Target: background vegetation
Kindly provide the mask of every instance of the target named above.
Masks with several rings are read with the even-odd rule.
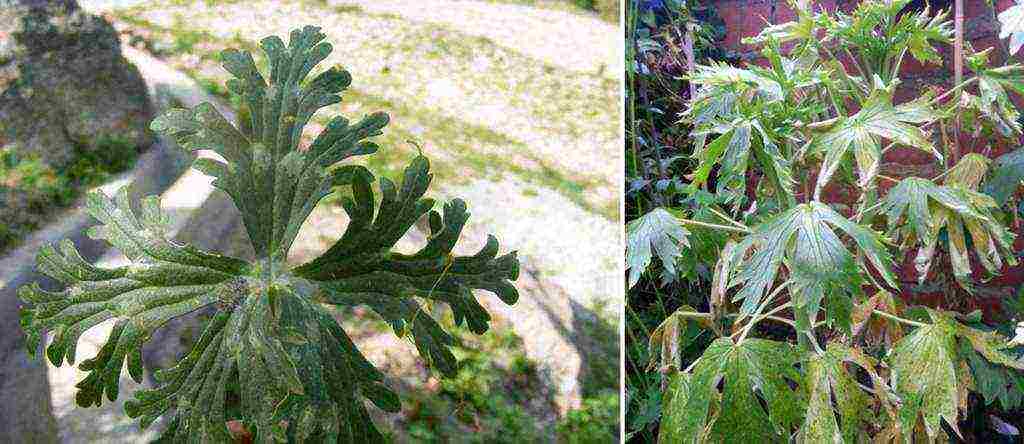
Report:
[[[693,87],[686,82],[689,67],[720,62],[744,67],[738,60],[730,60],[717,43],[726,33],[716,10],[706,2],[658,1],[631,1],[626,10],[627,128],[627,223],[657,207],[670,207],[700,222],[707,207],[727,204],[728,193],[715,194],[688,188],[697,165],[691,130],[679,114],[688,108]],[[681,307],[694,312],[709,312],[707,297],[711,292],[712,274],[726,236],[715,236],[704,230],[691,230],[685,253],[670,265],[655,259],[645,273],[633,269],[629,279],[639,279],[628,295],[626,321],[627,438],[632,442],[656,442],[663,414],[663,395],[667,387],[667,373],[678,369],[648,366],[666,354],[678,354],[683,368],[692,364],[707,348],[716,335],[696,322],[680,322],[677,341],[669,341],[667,336],[648,343],[650,336],[668,331],[655,329]],[[976,308],[986,308],[984,329],[1001,331],[1012,336],[1015,322],[1020,319],[1024,293],[1002,298],[994,308],[988,301],[994,293],[980,286],[974,294],[964,292],[948,277],[954,274],[948,263],[935,274],[944,284],[910,288],[903,296],[909,304],[920,303],[961,311],[965,315]],[[992,403],[987,392],[985,399],[972,393],[958,427],[968,442],[1011,442],[1023,412],[1012,404]],[[797,342],[786,327],[758,327],[761,337]],[[677,249],[682,239],[668,239],[656,256],[673,256],[678,253],[666,245],[675,244]],[[1012,205],[1004,208],[1001,220],[1017,220],[1020,209]],[[999,384],[976,375],[981,393]],[[938,286],[943,297],[928,300],[919,298],[918,292],[935,292]],[[800,31],[782,26],[771,29],[779,35]],[[992,168],[1006,165],[1008,158],[1001,158]],[[680,349],[660,348],[669,343],[679,344]],[[1010,144],[1015,148],[1020,144],[1019,134]],[[1005,113],[1019,122],[1016,112]],[[1010,180],[1011,193],[1018,183]],[[686,59],[692,47],[692,62]],[[790,2],[806,5],[811,2]]]

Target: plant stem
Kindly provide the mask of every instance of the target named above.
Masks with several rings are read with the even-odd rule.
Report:
[[[700,226],[701,227],[720,230],[747,234],[751,233],[750,228],[721,225],[682,218],[676,218],[680,223],[684,225]]]
[[[964,11],[963,0],[955,0],[954,5],[955,14],[954,19],[954,85],[962,83],[963,73],[963,56],[964,40],[963,31]],[[961,124],[960,119],[956,119],[953,124],[954,139],[952,144],[953,154],[952,159],[946,159],[954,164],[959,161],[960,153],[960,134]]]
[[[745,230],[750,231],[749,227],[739,222],[734,220],[710,206],[708,206],[707,209],[719,217],[737,227]]]
[[[750,321],[746,324],[740,336],[737,340],[737,344],[742,343],[752,329],[754,325],[766,316],[762,313],[778,294],[787,287],[791,281],[787,281],[778,287],[768,296],[764,300],[757,308],[755,312],[751,317]],[[783,305],[789,305],[788,301],[787,303]]]
[[[873,313],[885,318],[908,325],[918,327],[925,327],[929,325],[929,324],[924,323],[903,318],[897,316],[874,308]]]
[[[928,103],[929,106],[933,106],[950,95],[960,90],[974,82],[978,80],[978,77],[972,77],[964,81],[960,82],[959,81],[957,85],[931,100]]]

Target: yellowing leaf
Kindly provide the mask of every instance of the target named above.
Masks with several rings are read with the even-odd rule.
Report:
[[[876,403],[873,394],[884,394],[884,382],[875,371],[876,362],[856,349],[837,343],[830,343],[823,354],[815,354],[803,364],[809,392],[808,405],[805,420],[799,431],[797,442],[804,443],[854,443],[861,434],[864,427],[874,422],[873,408]],[[846,364],[857,365],[870,375],[876,387],[876,393],[865,392],[857,382],[855,376],[846,369]]]
[[[923,420],[926,434],[933,440],[942,433],[941,424],[943,420],[956,431],[958,410],[962,400],[958,385],[964,382],[958,379],[955,336],[956,325],[944,317],[935,316],[935,323],[918,328],[894,346],[887,359],[891,372],[891,386],[902,401],[899,412],[902,430],[909,436],[920,416]]]
[[[868,101],[860,111],[853,115],[842,119],[827,132],[815,138],[813,142],[816,151],[824,152],[824,158],[815,189],[815,196],[819,196],[845,158],[847,153],[852,151],[856,162],[859,179],[857,184],[861,187],[867,187],[877,174],[881,157],[880,139],[887,139],[931,153],[941,161],[942,157],[921,129],[915,125],[927,122],[937,117],[931,108],[922,100],[896,106],[891,105],[891,99],[885,94],[879,94]]]
[[[924,281],[931,266],[940,232],[945,229],[948,236],[948,248],[955,277],[963,288],[970,289],[971,270],[966,237],[970,233],[973,246],[982,265],[992,274],[1000,273],[1004,261],[1015,265],[1016,259],[1012,252],[1013,234],[991,214],[996,205],[990,197],[958,185],[950,186],[939,186],[926,179],[912,177],[903,180],[886,194],[881,207],[887,217],[890,232],[905,246],[918,244],[919,248],[915,263],[920,283]]]
[[[688,322],[695,321],[705,327],[709,327],[710,315],[699,313],[690,306],[683,306],[669,316],[653,330],[649,338],[649,348],[651,355],[648,370],[653,369],[660,361],[662,368],[668,369],[681,370],[680,366],[681,360],[680,349],[686,344],[682,344]]]
[[[787,442],[790,430],[799,423],[805,404],[800,394],[792,389],[787,381],[800,381],[800,376],[795,367],[798,356],[792,346],[786,343],[752,338],[737,344],[729,338],[719,338],[707,348],[690,375],[675,378],[670,386],[671,394],[665,407],[666,414],[659,436],[660,443],[745,442]],[[719,383],[724,387],[718,392]]]
[[[969,153],[962,158],[957,164],[946,173],[945,183],[949,185],[957,185],[972,190],[978,190],[979,186],[986,176],[991,160],[981,154],[975,153]]]

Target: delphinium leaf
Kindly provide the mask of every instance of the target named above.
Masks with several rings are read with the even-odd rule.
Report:
[[[993,198],[997,204],[1001,206],[1007,203],[1017,190],[1024,178],[1024,149],[1018,149],[1002,155],[995,159],[991,174],[985,182],[982,188],[984,192]]]
[[[36,283],[19,289],[19,297],[28,303],[21,311],[21,323],[28,337],[27,346],[30,353],[34,353],[43,335],[49,331],[54,336],[45,353],[53,365],[75,364],[77,340],[86,331],[107,320],[118,319],[106,343],[96,356],[83,362],[80,367],[90,374],[78,384],[77,404],[84,406],[100,405],[104,392],[109,400],[117,399],[121,371],[126,359],[131,377],[140,383],[142,375],[141,347],[150,335],[168,320],[237,296],[236,284],[249,265],[244,261],[205,252],[186,245],[178,245],[166,237],[168,219],[160,212],[158,200],[154,197],[143,199],[138,217],[130,208],[128,188],[124,187],[112,200],[97,190],[86,197],[86,212],[102,223],[88,230],[92,238],[106,240],[121,250],[130,261],[131,265],[110,269],[98,268],[86,262],[68,239],[61,242],[59,249],[51,245],[42,248],[37,258],[38,270],[67,286],[60,292],[45,291]]]
[[[658,256],[666,270],[666,273],[675,274],[675,261],[682,253],[682,248],[689,245],[688,240],[689,232],[672,213],[665,209],[659,207],[632,221],[626,227],[627,237],[626,266],[629,270],[629,286],[631,287],[637,283],[640,277],[647,269],[654,255]]]
[[[991,126],[999,136],[1014,140],[1021,134],[1022,130],[1019,120],[1020,114],[1009,95],[1009,91],[1013,91],[1019,94],[1024,94],[1024,65],[1014,64],[996,67],[990,67],[988,58],[992,48],[972,54],[965,59],[966,64],[976,75],[978,87],[978,97],[963,91],[959,105],[975,110],[980,113],[983,123]]]
[[[909,443],[919,418],[923,420],[925,431],[930,439],[934,439],[942,433],[941,422],[944,421],[956,431],[958,411],[963,401],[957,385],[965,382],[959,379],[955,337],[957,326],[947,318],[935,316],[934,323],[918,328],[897,343],[889,352],[887,359],[891,371],[890,382],[901,401],[899,416],[903,434]]]
[[[987,195],[969,189],[961,184],[937,185],[927,179],[912,177],[903,180],[889,191],[880,208],[887,215],[889,230],[904,247],[918,244],[919,248],[915,261],[919,281],[923,282],[931,266],[941,231],[945,230],[948,238],[948,246],[955,278],[964,289],[972,288],[970,280],[971,270],[966,238],[969,235],[980,262],[987,271],[993,274],[999,273],[1005,261],[1013,265],[1017,261],[1012,252],[1013,234],[997,220],[992,212],[998,205]]]
[[[730,286],[742,286],[733,296],[734,301],[743,301],[741,312],[751,314],[775,282],[781,268],[784,264],[797,284],[798,306],[816,306],[828,288],[820,284],[852,279],[849,285],[842,286],[848,291],[854,289],[862,272],[858,267],[854,254],[847,249],[837,232],[846,234],[887,282],[895,287],[895,277],[890,270],[892,261],[881,236],[869,228],[854,223],[821,202],[810,202],[793,208],[755,227],[753,233],[743,238],[732,252],[737,257],[729,262],[734,268]],[[749,255],[749,260],[739,260]]]
[[[799,391],[790,388],[790,382],[800,381],[801,377],[795,366],[799,359],[799,353],[788,343],[752,338],[736,343],[729,338],[720,338],[709,346],[689,374],[674,376],[658,441],[665,443],[741,442],[788,442],[789,432],[800,423],[806,403]]]
[[[1008,350],[1012,345],[1005,337],[995,332],[976,329],[960,324],[958,330],[959,358],[969,365],[975,384],[975,389],[982,395],[987,405],[998,401],[1006,411],[1018,409],[1024,399],[1024,356],[1015,356]]]
[[[876,420],[873,412],[876,404],[887,401],[886,386],[883,380],[876,371],[877,363],[858,349],[837,343],[830,343],[822,354],[811,354],[803,365],[808,393],[807,410],[804,421],[798,433],[798,442],[810,443],[843,442],[854,443],[863,428]],[[869,375],[874,385],[872,393],[865,391],[857,380],[856,367]],[[848,370],[847,365],[853,366],[854,371]]]
[[[952,24],[948,19],[949,11],[940,11],[933,16],[929,7],[918,10],[908,11],[904,9],[911,0],[895,0],[891,1],[867,1],[859,3],[850,15],[837,10],[833,19],[826,22],[829,26],[829,35],[849,46],[852,52],[873,70],[882,71],[886,61],[897,59],[905,50],[921,63],[939,63],[942,57],[933,44],[940,43],[949,43],[953,34]],[[884,75],[897,74],[885,71]]]
[[[240,212],[257,256],[281,260],[293,241],[300,226],[318,201],[330,191],[333,177],[342,171],[327,168],[353,156],[371,154],[377,151],[377,145],[365,139],[379,134],[388,121],[386,113],[375,113],[354,124],[342,117],[335,117],[308,148],[299,150],[299,142],[305,125],[318,109],[341,101],[339,93],[350,85],[351,77],[347,71],[335,66],[306,81],[311,70],[331,52],[332,48],[315,26],[292,31],[288,46],[276,35],[263,39],[260,45],[269,60],[269,74],[266,78],[259,72],[250,53],[231,49],[222,52],[223,67],[235,77],[227,83],[230,90],[241,97],[250,110],[251,122],[246,127],[246,134],[236,128],[211,105],[206,102],[190,110],[174,109],[157,118],[151,125],[154,131],[173,137],[183,147],[192,151],[209,150],[221,156],[224,161],[206,158],[196,161],[196,168],[216,178],[213,185],[230,195]]]
[[[717,180],[718,193],[730,193],[741,197],[746,187],[747,172],[752,159],[776,189],[784,196],[792,196],[794,180],[789,161],[783,158],[779,149],[760,122],[740,118],[731,122],[720,124],[705,130],[695,131],[695,134],[704,136],[719,134],[714,140],[694,154],[699,163],[691,183],[691,187],[699,187],[706,182],[713,167],[718,165]]]
[[[132,265],[106,270],[86,263],[66,240],[59,250],[47,246],[39,254],[39,270],[67,285],[63,292],[45,292],[37,285],[19,290],[28,304],[21,316],[33,352],[46,331],[55,333],[47,354],[55,364],[74,362],[76,341],[83,331],[108,319],[118,318],[110,337],[97,356],[81,364],[90,374],[79,385],[78,402],[83,405],[100,404],[103,393],[114,400],[124,360],[134,380],[142,380],[141,344],[168,319],[211,306],[211,317],[190,352],[173,366],[156,373],[157,388],[138,391],[124,408],[145,427],[164,415],[167,420],[160,442],[224,442],[233,439],[225,424],[238,420],[257,442],[379,442],[384,439],[371,420],[364,399],[391,413],[401,408],[398,397],[383,384],[383,375],[366,359],[324,305],[368,305],[402,334],[411,333],[422,356],[447,376],[453,374],[457,363],[448,347],[454,341],[415,299],[447,302],[457,322],[480,334],[488,330],[490,317],[471,292],[486,289],[511,305],[517,298],[518,261],[515,252],[499,256],[497,240],[492,236],[478,254],[462,258],[451,254],[469,216],[464,202],[456,198],[435,212],[433,200],[422,198],[430,182],[429,161],[418,155],[407,168],[400,188],[386,178],[379,181],[381,203],[374,199],[372,172],[361,166],[339,164],[352,156],[375,153],[379,147],[367,138],[378,135],[389,120],[384,113],[371,114],[355,124],[336,116],[308,146],[299,147],[304,126],[318,109],[336,103],[352,79],[345,70],[335,66],[307,79],[314,67],[332,51],[317,27],[294,30],[287,45],[277,36],[261,41],[270,72],[261,74],[251,54],[233,49],[222,52],[223,65],[234,77],[227,85],[248,107],[251,120],[239,130],[209,104],[169,111],[151,123],[152,129],[173,139],[186,150],[214,153],[196,160],[194,168],[215,177],[214,186],[228,194],[238,209],[257,258],[253,263],[204,252],[166,239],[167,218],[160,213],[156,198],[143,199],[141,215],[132,214],[126,189],[113,201],[98,193],[88,197],[88,211],[102,223],[90,231],[94,238],[107,240],[128,257]],[[341,239],[322,256],[292,270],[284,261],[300,227],[319,201],[336,187],[350,187],[353,195],[342,202],[352,220]],[[391,252],[396,242],[424,215],[432,231],[425,246],[412,256]]]
[[[818,196],[842,164],[848,153],[852,153],[858,174],[858,186],[867,188],[876,177],[880,166],[882,155],[880,141],[884,139],[926,151],[941,160],[942,156],[936,149],[918,125],[935,119],[938,115],[926,104],[926,100],[919,100],[895,106],[891,102],[891,96],[884,92],[878,92],[854,115],[843,118],[824,133],[814,139],[813,150],[823,154],[822,168],[816,183],[815,196]]]
[[[464,201],[456,199],[444,205],[443,212],[431,211],[433,200],[421,198],[432,177],[427,160],[419,156],[406,169],[400,189],[387,179],[380,179],[382,198],[375,216],[375,199],[368,178],[362,175],[353,176],[353,198],[345,198],[342,205],[352,219],[342,238],[319,257],[294,269],[294,275],[312,280],[318,287],[319,302],[345,306],[367,305],[389,322],[397,333],[411,333],[421,354],[445,374],[453,374],[455,370],[454,358],[448,348],[453,341],[421,307],[415,298],[448,303],[457,324],[466,324],[471,331],[481,334],[487,330],[490,317],[473,295],[472,290],[481,289],[493,293],[506,303],[514,305],[519,295],[511,282],[518,277],[518,262],[515,252],[498,256],[498,241],[491,235],[484,247],[473,256],[455,257],[451,252],[469,216]],[[430,234],[427,244],[414,254],[407,255],[391,252],[391,248],[420,217],[429,215]]]
[[[886,359],[891,369],[891,385],[901,400],[900,417],[905,436],[909,436],[919,418],[923,420],[926,434],[933,439],[941,433],[940,423],[944,421],[959,434],[957,427],[958,413],[966,408],[968,390],[979,388],[989,403],[997,399],[1004,403],[1020,403],[1020,393],[1008,393],[1019,388],[1021,372],[1024,368],[1024,361],[1005,352],[1009,340],[998,333],[979,330],[957,321],[954,313],[927,309],[931,322],[916,329],[893,347]]]

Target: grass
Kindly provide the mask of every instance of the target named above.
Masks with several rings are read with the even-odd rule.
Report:
[[[428,381],[425,389],[399,392],[403,402],[402,417],[396,425],[408,439],[417,442],[499,443],[546,442],[552,432],[538,428],[537,419],[529,410],[539,402],[536,398],[544,383],[534,362],[526,356],[522,341],[509,325],[497,322],[484,335],[477,335],[462,327],[456,326],[447,310],[437,320],[455,339],[454,353],[459,362],[459,370],[455,377]],[[618,382],[618,320],[605,305],[591,307],[594,318],[583,322],[577,334],[602,345],[598,354],[585,361],[587,377],[584,383],[581,408],[569,412],[553,426],[557,442],[579,444],[613,442],[618,436],[619,401]],[[390,326],[379,318],[362,309],[343,308],[336,311],[346,331],[359,332],[363,335],[392,334]],[[540,402],[553,402],[549,399]]]
[[[6,218],[0,226],[0,253],[18,245],[24,236],[45,224],[46,218],[58,209],[70,206],[84,191],[107,181],[110,177],[131,167],[137,158],[137,152],[133,143],[128,139],[116,137],[104,137],[94,142],[94,148],[86,149],[78,146],[73,163],[59,168],[50,167],[33,154],[22,152],[14,145],[0,147],[0,204],[8,206],[7,211],[17,211],[17,215],[4,213]]]

